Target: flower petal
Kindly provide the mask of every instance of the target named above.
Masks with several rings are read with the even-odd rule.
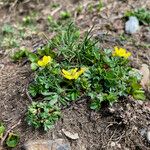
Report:
[[[39,60],[37,63],[39,66],[44,67],[46,65],[42,62],[44,61]]]
[[[49,63],[51,61],[51,57],[49,56],[43,56],[43,59],[42,59],[45,64]]]
[[[63,69],[62,68],[62,73],[65,75],[70,75],[70,72]]]
[[[73,69],[71,71],[72,76],[73,75],[77,72],[78,68]]]
[[[127,59],[130,55],[131,57],[131,53],[126,51],[126,49],[122,48],[114,47],[114,51],[112,52],[112,56],[117,56],[126,58]]]
[[[78,71],[77,72],[78,68],[74,68],[76,69],[72,69],[68,71],[67,71],[63,69],[62,70],[62,74],[64,78],[65,76],[65,78],[70,80],[75,79],[76,79],[83,73],[85,73],[83,72],[87,69],[86,68],[82,68]]]

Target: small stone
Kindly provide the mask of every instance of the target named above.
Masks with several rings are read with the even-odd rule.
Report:
[[[71,150],[70,144],[65,142],[65,140],[63,139],[57,139],[55,140],[41,140],[29,141],[24,144],[23,148],[26,150]]]
[[[121,144],[118,143],[117,146],[120,150],[121,148]]]
[[[141,136],[144,137],[145,137],[147,129],[146,128],[142,128],[140,131]]]
[[[115,111],[115,109],[111,107],[108,108],[110,113],[114,113]]]
[[[67,131],[64,129],[62,129],[62,131],[65,135],[67,137],[73,140],[79,139],[79,137],[78,133],[74,133]]]
[[[129,16],[129,20],[128,20],[125,25],[125,29],[126,33],[131,34],[137,33],[137,32],[139,29],[140,28],[138,19],[136,18],[138,17],[131,16],[130,18]]]
[[[147,140],[150,144],[150,131],[147,131],[147,136],[146,134]]]
[[[111,144],[111,147],[115,147],[116,145],[116,143],[115,142],[111,142],[110,146]]]
[[[144,102],[142,100],[138,100],[137,103],[142,106]]]

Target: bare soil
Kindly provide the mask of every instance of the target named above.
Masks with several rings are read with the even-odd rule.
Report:
[[[58,122],[55,127],[46,133],[38,130],[35,130],[27,125],[25,121],[25,113],[29,104],[31,103],[27,97],[26,93],[26,89],[29,83],[32,79],[34,75],[31,73],[29,65],[21,65],[21,63],[13,63],[9,57],[9,55],[12,51],[17,50],[17,48],[9,49],[0,48],[0,120],[3,121],[8,128],[17,123],[21,118],[21,124],[17,126],[14,130],[16,132],[20,135],[20,142],[16,149],[16,150],[20,149],[25,141],[39,139],[50,139],[63,138],[70,142],[72,150],[150,150],[150,145],[145,136],[142,136],[142,131],[146,130],[150,130],[150,90],[146,91],[147,98],[146,102],[136,101],[129,97],[126,99],[122,99],[111,107],[103,106],[100,112],[91,111],[88,106],[86,100],[79,104],[75,104],[71,107],[63,110],[63,117]],[[6,6],[1,6],[0,13],[0,27],[5,23],[8,23],[14,26],[21,21],[23,17],[34,11],[38,12],[38,16],[36,19],[39,33],[43,32],[49,37],[51,37],[53,33],[48,32],[46,21],[48,15],[52,15],[57,19],[61,10],[66,10],[71,11],[75,22],[80,28],[82,33],[89,29],[95,24],[94,28],[92,32],[93,36],[101,41],[100,47],[105,48],[111,48],[116,45],[125,47],[127,50],[131,51],[133,55],[131,59],[132,63],[132,66],[138,69],[143,63],[150,64],[150,47],[146,47],[145,45],[150,44],[147,37],[150,27],[143,25],[141,27],[140,32],[134,35],[127,35],[127,39],[123,41],[119,38],[122,33],[124,33],[124,29],[125,19],[123,18],[124,14],[127,10],[143,7],[150,8],[150,0],[103,0],[104,6],[100,12],[95,11],[91,12],[88,11],[88,5],[91,4],[96,5],[99,0],[80,0],[76,1],[66,0],[52,0],[34,1],[26,0],[28,1],[19,2],[15,5],[11,4]],[[21,41],[21,46],[25,46],[32,50],[35,40],[31,34],[38,35],[38,33],[33,33],[31,31],[29,36]],[[71,132],[78,133],[80,138],[77,140],[71,140],[65,137],[61,130],[64,129]],[[80,4],[84,5],[81,14],[76,14],[75,8]],[[60,4],[59,9],[50,7],[54,2]]]

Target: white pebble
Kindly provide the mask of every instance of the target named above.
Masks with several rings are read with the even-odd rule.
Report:
[[[150,131],[147,131],[147,139],[150,144]]]
[[[136,33],[139,29],[140,27],[139,26],[139,22],[137,18],[138,17],[136,17],[132,16],[128,18],[130,19],[126,22],[125,27],[125,29],[126,33],[131,34],[132,34]]]

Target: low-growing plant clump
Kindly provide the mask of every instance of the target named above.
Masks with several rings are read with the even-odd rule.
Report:
[[[59,119],[61,113],[60,112],[59,108],[55,106],[52,105],[54,104],[44,102],[36,103],[38,102],[33,102],[31,106],[30,105],[28,110],[27,117],[28,124],[34,126],[35,128],[44,127],[44,130],[47,130],[52,127],[55,122]]]
[[[47,45],[39,49],[35,52],[31,52],[25,49],[23,49],[15,53],[12,57],[15,61],[26,56],[31,63],[31,68],[35,73],[35,77],[28,87],[28,92],[34,101],[28,109],[27,115],[27,119],[28,124],[33,126],[36,128],[43,127],[45,131],[52,127],[61,115],[61,109],[68,106],[71,102],[81,100],[83,97],[89,99],[90,108],[94,110],[99,110],[102,106],[104,102],[111,105],[124,97],[130,95],[137,99],[145,100],[144,92],[140,84],[141,75],[131,67],[128,59],[132,54],[125,49],[117,46],[111,49],[101,49],[98,45],[98,41],[95,41],[90,34],[90,31],[86,33],[82,38],[78,29],[75,25],[71,24],[69,26],[58,32],[56,36],[51,39]]]

